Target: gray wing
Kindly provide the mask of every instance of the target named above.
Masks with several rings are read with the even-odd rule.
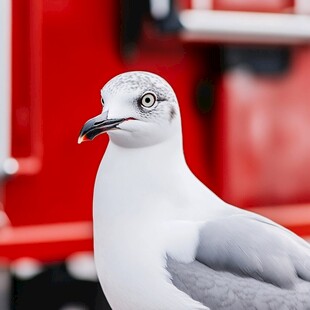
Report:
[[[197,250],[196,260],[210,267],[215,270],[228,271],[237,275],[249,277],[284,288],[293,289],[298,278],[308,281],[310,281],[310,247],[306,246],[303,240],[284,228],[269,220],[251,213],[243,215],[236,215],[212,221],[205,224],[201,229],[199,243]]]
[[[310,287],[309,283],[299,280],[294,290],[280,288],[271,284],[256,280],[252,278],[241,277],[225,271],[216,271],[197,261],[188,264],[180,263],[168,257],[167,262],[167,269],[171,275],[172,283],[179,289],[211,309],[222,310],[295,310],[306,310],[310,309]]]
[[[168,257],[167,268],[171,275],[174,285],[211,309],[302,309],[310,309],[310,246],[300,238],[288,230],[265,218],[251,213],[242,213],[207,222],[201,227],[198,248],[197,246],[196,260],[190,264],[183,264]]]

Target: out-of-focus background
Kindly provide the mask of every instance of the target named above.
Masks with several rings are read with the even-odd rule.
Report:
[[[310,0],[125,0],[115,1],[93,0],[1,0],[0,5],[0,310],[16,309],[87,310],[108,308],[96,278],[92,253],[92,193],[95,174],[108,140],[108,136],[102,136],[91,143],[77,144],[79,131],[85,121],[100,111],[100,88],[114,75],[131,70],[145,70],[159,74],[168,80],[176,91],[182,111],[185,155],[191,169],[202,181],[227,202],[266,215],[305,238],[310,238]]]

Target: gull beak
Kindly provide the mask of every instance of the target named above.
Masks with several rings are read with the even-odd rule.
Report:
[[[115,129],[118,125],[126,120],[126,119],[122,118],[118,119],[108,119],[108,111],[105,112],[87,121],[83,127],[82,128],[79,136],[78,141],[79,144],[85,141],[89,141],[94,139],[97,136],[110,130]]]

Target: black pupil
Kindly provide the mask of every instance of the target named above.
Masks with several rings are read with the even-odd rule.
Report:
[[[148,97],[146,97],[145,100],[146,103],[150,103],[151,101],[152,100]]]

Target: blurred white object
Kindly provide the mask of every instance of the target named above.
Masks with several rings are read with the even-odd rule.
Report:
[[[96,281],[98,280],[94,261],[93,253],[87,252],[77,252],[68,257],[66,263],[67,268],[68,272],[73,278],[81,280]]]
[[[165,18],[169,14],[170,8],[170,0],[150,0],[150,7],[151,15],[156,19],[161,19]]]
[[[5,159],[4,159],[2,167],[3,173],[7,175],[11,175],[16,174],[19,168],[19,164],[17,160],[13,158],[9,157]]]
[[[11,266],[11,270],[13,274],[14,274],[19,278],[25,280],[31,279],[43,271],[42,263],[35,259],[29,257],[25,257],[16,260],[12,262]]]
[[[208,10],[212,9],[213,4],[213,0],[192,0],[192,8],[195,9],[201,9]]]
[[[295,0],[295,12],[298,14],[310,14],[310,1],[308,0]]]
[[[240,12],[197,10],[184,10],[180,12],[180,21],[184,28],[182,35],[184,39],[198,41],[236,42],[259,43],[266,43],[277,44],[282,43],[287,44],[310,43],[310,18],[304,15],[265,13]]]
[[[2,169],[4,161],[10,157],[11,139],[11,121],[10,123],[11,115],[11,47],[11,0],[2,0],[0,3],[0,69],[1,67],[0,74],[0,174]]]

